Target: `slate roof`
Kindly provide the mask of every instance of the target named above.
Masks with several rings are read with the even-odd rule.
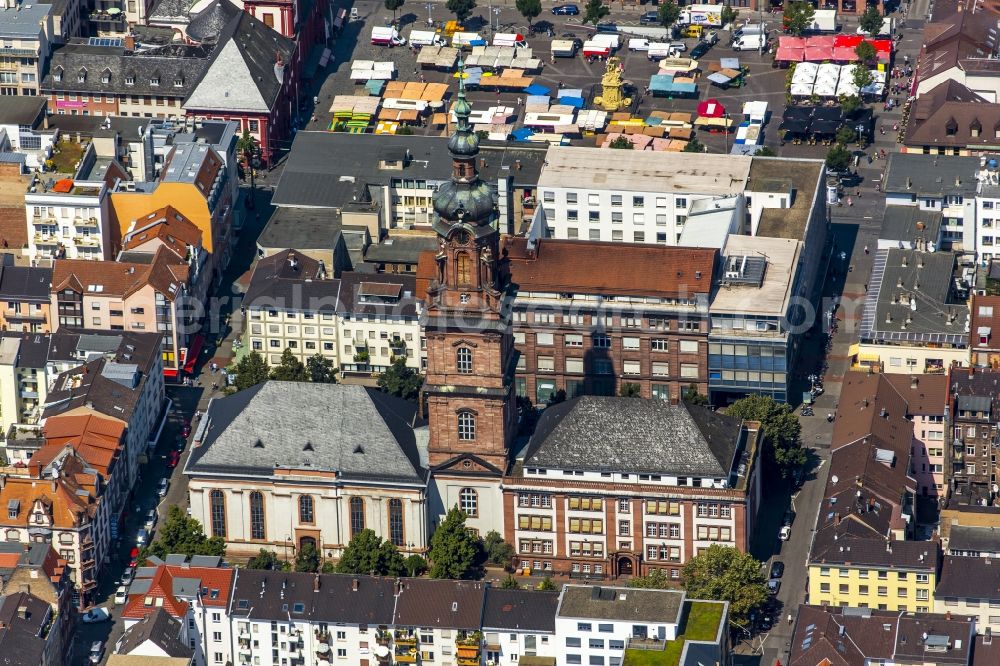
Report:
[[[961,147],[990,147],[996,144],[996,132],[1000,127],[1000,108],[954,80],[948,80],[919,96],[912,107],[910,123],[907,127],[903,142],[908,146]]]
[[[204,42],[217,39],[224,27],[242,10],[229,0],[213,0],[210,4],[190,20],[185,30],[186,37],[195,41]]]
[[[393,236],[386,238],[380,243],[370,245],[365,252],[364,261],[370,263],[400,264],[404,263],[416,266],[422,253],[435,250],[438,246],[438,240],[435,234],[425,236]]]
[[[537,633],[555,633],[555,617],[558,609],[559,597],[558,592],[546,592],[527,590],[508,590],[492,587],[487,590],[482,622],[482,628],[488,631],[492,630]]]
[[[249,285],[243,300],[243,307],[273,307],[279,309],[309,310],[319,312],[334,312],[338,309],[341,280],[321,278],[320,262],[292,249],[259,260],[253,269]],[[330,267],[326,267],[329,276]]]
[[[46,267],[2,266],[0,270],[0,300],[11,300],[37,302],[49,302],[52,278],[52,268]]]
[[[221,31],[209,65],[203,77],[184,103],[185,110],[207,109],[217,111],[236,111],[269,113],[277,101],[293,57],[296,43],[270,28],[247,12],[240,11]],[[281,63],[276,60],[280,55]]]
[[[355,315],[388,316],[410,318],[418,316],[420,309],[420,303],[416,291],[416,279],[413,275],[384,273],[372,274],[353,272],[346,272],[341,275],[338,311]],[[374,292],[381,292],[381,297]],[[376,302],[379,297],[382,302]]]
[[[815,564],[866,566],[893,569],[907,569],[935,573],[940,559],[939,544],[935,542],[907,541],[898,540],[889,542],[881,539],[853,534],[848,530],[832,529],[817,531],[810,556],[809,562]],[[839,536],[836,540],[832,537],[835,533]]]
[[[395,579],[384,577],[316,574],[244,569],[237,570],[229,611],[233,616],[243,619],[262,621],[270,620],[287,622],[290,615],[296,621],[377,625],[392,625],[395,602]]]
[[[229,396],[213,400],[207,415],[208,427],[202,445],[193,452],[185,468],[188,475],[236,474],[271,475],[279,467],[333,470],[346,479],[423,483],[425,474],[420,467],[417,449],[418,438],[426,438],[426,429],[416,413],[416,405],[370,388],[355,385],[282,382],[272,380]]]
[[[52,11],[52,6],[48,4],[25,2],[18,2],[15,9],[0,9],[0,38],[22,39],[27,38],[37,39],[44,29],[43,25]]]
[[[910,193],[920,197],[940,197],[946,194],[970,196],[976,194],[977,182],[975,175],[979,168],[979,159],[975,157],[918,154],[893,152],[889,154],[884,189],[887,194],[900,193]],[[956,178],[959,183],[956,187]]]
[[[950,529],[948,543],[948,550],[953,553],[958,552],[985,553],[1000,553],[1000,528],[992,527],[980,527],[960,525],[953,525]]]
[[[904,243],[916,243],[916,247],[921,247],[920,242],[937,243],[940,236],[940,230],[942,223],[942,213],[938,211],[921,210],[918,206],[886,205],[884,211],[882,224],[879,233],[879,238],[883,240],[898,241]]]
[[[633,473],[655,473],[687,476],[728,478],[735,468],[742,439],[742,426],[739,420],[704,408],[685,404],[672,405],[665,401],[593,396],[583,396],[549,407],[544,411],[530,440],[524,466],[548,468],[602,471],[612,470]]]
[[[292,249],[307,250],[320,249],[325,250],[334,248],[342,230],[341,215],[338,210],[286,207],[277,207],[257,240],[257,247],[271,249]]]
[[[162,608],[158,608],[151,613],[125,630],[116,647],[116,651],[122,654],[129,654],[148,641],[153,643],[169,657],[190,659],[193,655],[193,651],[190,647],[180,640],[182,626],[180,622],[172,617]]]
[[[1000,562],[985,557],[959,556],[945,556],[942,561],[940,577],[935,590],[935,597],[939,599],[947,597],[987,599],[995,602],[1000,600]]]
[[[480,630],[487,585],[476,581],[437,580],[420,578],[401,579],[402,588],[397,598],[394,616],[395,626],[414,627],[428,627],[467,630]]]
[[[560,595],[558,611],[558,617],[563,618],[668,623],[679,623],[680,613],[686,594],[680,591],[573,585],[565,585]]]
[[[951,298],[952,275],[956,256],[947,252],[926,252],[894,248],[877,252],[884,255],[884,269],[879,290],[869,290],[867,300],[875,300],[874,319],[869,330],[862,330],[862,339],[880,339],[887,333],[897,333],[909,337],[925,334],[956,335],[962,344],[967,343],[966,325],[970,312],[965,304],[953,302]]]
[[[25,592],[18,592],[0,598],[0,654],[5,666],[37,666],[44,663],[43,656],[47,642],[41,633],[50,609],[50,605],[35,595]],[[21,618],[17,610],[22,607],[27,609],[26,618]]]
[[[56,92],[76,92],[163,96],[183,99],[189,95],[208,67],[209,50],[203,47],[174,44],[138,52],[128,52],[122,47],[107,47],[76,43],[69,43],[53,52],[48,71],[40,86],[43,93]],[[78,77],[82,69],[86,70],[85,80],[81,83]],[[105,84],[102,79],[106,71],[110,73],[110,80]],[[62,71],[61,81],[56,81],[55,72]],[[129,76],[135,81],[132,85],[125,84]],[[159,79],[159,86],[150,82]]]
[[[0,125],[23,125],[34,126],[48,103],[45,98],[38,96],[9,96],[0,107]]]

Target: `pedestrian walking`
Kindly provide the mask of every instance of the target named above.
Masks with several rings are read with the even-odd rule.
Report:
[[[523,104],[523,100],[521,96],[517,97],[517,105],[520,106]]]
[[[864,252],[867,256],[870,252],[869,248],[866,244],[864,247]]]

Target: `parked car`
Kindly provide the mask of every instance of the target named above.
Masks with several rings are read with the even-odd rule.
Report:
[[[182,436],[185,438],[189,437],[191,433],[191,427],[189,423],[185,423],[182,427],[181,432]]]
[[[127,567],[124,571],[121,580],[121,584],[126,586],[130,584],[134,576],[134,569],[131,567]]]
[[[781,527],[779,535],[780,541],[788,541],[790,537],[791,528],[788,524]]]
[[[600,23],[596,25],[596,32],[601,33],[617,33],[618,29],[617,25],[613,23]]]
[[[692,59],[698,59],[704,56],[711,48],[711,44],[704,41],[699,41],[691,50],[688,57]]]
[[[82,615],[82,622],[87,623],[97,623],[110,620],[111,614],[107,608],[103,607],[95,607]]]
[[[577,4],[566,4],[564,5],[554,6],[551,11],[555,15],[579,15],[580,10]]]
[[[161,498],[165,497],[169,484],[169,480],[165,478],[161,479],[158,485],[158,496]]]
[[[784,564],[780,561],[776,561],[772,562],[769,578],[774,579],[780,579],[783,575],[784,568]]]
[[[687,47],[684,42],[672,42],[670,45],[671,50],[678,52],[687,52]]]
[[[149,539],[149,532],[144,528],[140,528],[137,534],[136,541],[137,545],[141,546],[146,544]]]
[[[167,464],[168,468],[172,468],[176,467],[179,461],[179,457],[180,453],[176,450],[171,450],[167,456]]]
[[[640,16],[640,24],[644,24],[655,25],[660,23],[659,15],[658,11],[650,11]]]
[[[128,586],[122,585],[118,587],[114,596],[114,603],[117,607],[119,605],[123,605],[127,602],[128,594]]]
[[[767,586],[769,594],[773,595],[777,595],[780,589],[781,581],[777,579],[772,579],[767,582]]]
[[[144,526],[147,531],[151,532],[154,528],[157,522],[158,518],[157,512],[155,508],[150,508],[146,513]]]
[[[92,664],[99,664],[103,655],[104,646],[102,641],[94,641],[91,645],[89,655],[89,662]]]
[[[719,35],[717,30],[711,30],[706,32],[705,31],[702,41],[706,42],[710,45],[716,44],[719,40]]]

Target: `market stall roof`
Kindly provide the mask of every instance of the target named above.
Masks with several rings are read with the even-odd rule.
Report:
[[[820,62],[833,59],[833,47],[819,46],[807,46],[804,51],[804,59],[813,62]]]
[[[709,75],[707,78],[712,83],[722,86],[727,85],[736,77],[723,72],[732,72],[732,70],[724,70]]]
[[[721,117],[725,115],[726,111],[725,107],[716,99],[709,99],[700,103],[697,108],[697,115],[704,117]]]
[[[745,117],[763,117],[767,115],[768,103],[764,101],[752,101],[744,103],[742,108],[742,112]]]
[[[862,41],[866,41],[862,35],[841,34],[834,37],[834,48],[848,48],[855,49]]]
[[[818,80],[816,84],[814,84],[812,94],[821,97],[827,98],[836,96],[837,86],[837,82],[827,79],[823,80]]]
[[[846,47],[834,47],[833,52],[833,60],[841,62],[855,62],[859,60],[854,48]]]
[[[815,82],[818,71],[818,66],[814,63],[804,62],[797,66],[792,76],[792,84],[811,84]]]
[[[524,91],[527,95],[537,96],[535,95],[550,95],[551,91],[550,89],[537,83],[533,83],[525,88]]]
[[[805,46],[807,49],[811,47],[828,48],[832,49],[836,44],[836,37],[831,35],[821,35],[817,36],[807,37]]]
[[[834,120],[841,123],[843,116],[843,112],[839,106],[828,107],[815,107],[813,115],[813,118],[819,120]]]
[[[558,91],[558,98],[569,97],[583,97],[583,89],[571,89],[565,88]]]
[[[793,119],[785,121],[781,124],[781,128],[787,132],[795,134],[804,134],[808,132],[811,123],[807,120]]]
[[[790,88],[790,95],[798,97],[807,97],[812,95],[814,87],[812,83],[793,83]]]
[[[559,99],[560,103],[566,105],[571,106],[577,109],[581,109],[584,105],[585,101],[582,97],[560,97]]]
[[[802,62],[804,58],[804,50],[805,49],[785,46],[779,46],[775,54],[775,60],[789,62]]]
[[[813,134],[828,135],[832,135],[836,133],[842,124],[840,121],[824,120],[814,120],[810,129]]]
[[[798,37],[787,35],[783,35],[779,37],[779,49],[786,47],[803,49],[806,45],[806,39],[802,37]]]
[[[782,115],[783,122],[794,120],[808,121],[813,115],[813,107],[787,106]]]
[[[720,58],[720,66],[724,69],[730,69],[741,70],[739,58],[733,57],[726,57],[724,58]]]

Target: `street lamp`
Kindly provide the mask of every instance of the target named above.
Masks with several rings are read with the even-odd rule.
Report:
[[[425,5],[428,12],[428,17],[427,22],[428,26],[433,26],[433,22],[432,15],[433,4],[429,3]]]
[[[729,116],[728,112],[723,114],[724,124],[725,150],[725,154],[729,153],[728,143],[729,123]]]

